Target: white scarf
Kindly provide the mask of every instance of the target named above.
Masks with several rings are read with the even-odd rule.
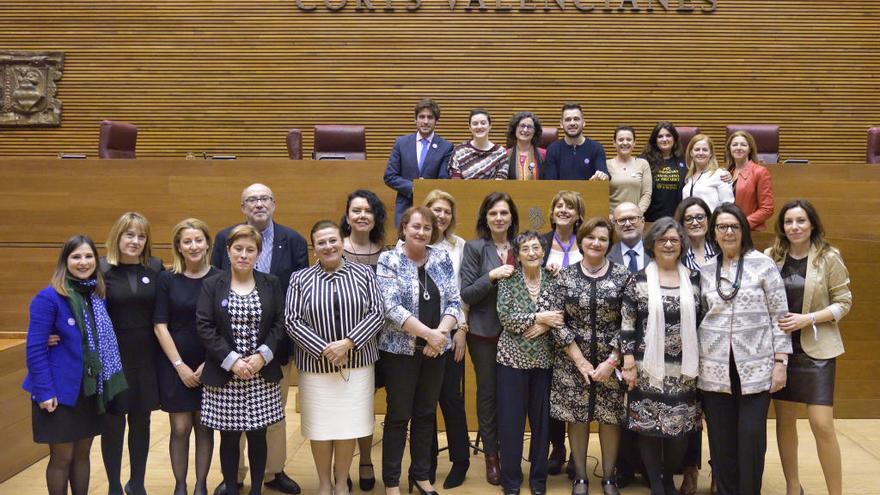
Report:
[[[645,337],[646,347],[641,367],[647,375],[652,386],[662,388],[664,376],[677,377],[681,374],[694,379],[698,374],[699,353],[696,326],[696,312],[693,289],[690,279],[690,272],[683,264],[678,264],[679,279],[680,319],[680,329],[682,348],[682,358],[680,373],[670,373],[665,364],[665,317],[661,293],[658,266],[652,261],[645,269],[648,291],[648,316]]]

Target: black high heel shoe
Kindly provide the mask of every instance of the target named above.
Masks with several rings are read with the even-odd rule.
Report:
[[[611,478],[612,479],[603,479],[601,483],[604,495],[619,495],[619,489],[617,483],[615,479]],[[674,492],[669,493],[675,493]]]
[[[408,482],[409,488],[408,490],[411,494],[414,486],[420,495],[439,495],[438,491],[432,491],[428,492],[421,488],[411,476],[408,476]]]
[[[573,480],[572,487],[572,495],[585,495],[589,493],[589,485],[587,480],[582,478],[578,478]],[[584,485],[584,491],[582,494],[577,492],[579,485]]]
[[[373,464],[359,464],[359,487],[361,491],[373,491],[376,481],[374,471]],[[371,476],[370,477],[366,477],[361,474],[364,468],[369,468]]]

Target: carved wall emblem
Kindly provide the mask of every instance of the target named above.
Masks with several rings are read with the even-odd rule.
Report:
[[[30,127],[35,126],[59,126],[61,121],[62,103],[56,98],[57,90],[56,82],[62,78],[64,54],[59,52],[13,51],[0,51],[0,126]]]

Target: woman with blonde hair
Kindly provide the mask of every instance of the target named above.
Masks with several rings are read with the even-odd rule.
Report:
[[[685,155],[687,167],[687,173],[682,194],[683,198],[696,197],[703,199],[712,211],[720,204],[734,201],[733,191],[730,182],[730,174],[718,165],[713,143],[710,137],[704,134],[696,134],[688,144]]]
[[[202,394],[201,379],[205,358],[205,350],[197,334],[196,321],[196,310],[203,283],[207,278],[220,272],[209,264],[212,242],[208,227],[203,221],[189,217],[176,225],[172,232],[172,245],[173,265],[171,271],[160,272],[153,321],[155,334],[163,353],[157,357],[157,369],[161,409],[169,413],[170,427],[169,446],[172,469],[175,479],[174,495],[185,495],[191,432],[195,430],[195,454],[196,482],[193,495],[207,495],[206,479],[210,468],[213,446],[213,432],[200,423]]]
[[[827,242],[819,215],[808,200],[796,199],[784,204],[778,215],[775,243],[765,253],[774,260],[781,273],[787,296],[788,311],[779,323],[779,328],[791,336],[793,351],[789,359],[787,387],[773,394],[776,416],[776,434],[788,494],[802,493],[798,472],[798,437],[796,424],[801,403],[805,405],[829,495],[842,493],[841,455],[834,427],[833,403],[836,359],[844,350],[838,323],[852,307],[849,274],[839,251]]]
[[[145,495],[144,478],[150,441],[150,413],[160,407],[156,361],[159,348],[153,328],[153,317],[158,285],[157,280],[164,267],[159,259],[151,256],[151,241],[150,225],[145,216],[136,212],[126,212],[116,221],[110,231],[106,245],[106,257],[100,260],[99,268],[106,282],[107,294],[107,309],[117,337],[123,369],[129,387],[109,404],[101,440],[102,454],[111,495],[121,495],[123,491],[120,477],[126,422],[128,423],[128,442],[130,477],[124,492],[136,495]]]
[[[467,345],[468,326],[463,317],[451,331],[452,345],[451,352],[445,353],[443,358],[446,365],[439,400],[439,404],[445,423],[448,449],[452,466],[443,484],[443,488],[450,489],[461,485],[469,468],[469,440],[467,428],[465,407],[461,387],[462,378],[464,373],[464,357]],[[444,191],[435,189],[428,193],[423,203],[435,216],[440,239],[431,246],[443,249],[449,254],[452,262],[455,282],[458,283],[459,273],[465,245],[465,240],[454,233],[456,222],[456,202],[452,195]],[[438,446],[435,434],[431,475],[436,476]],[[466,308],[462,307],[462,313],[466,316]]]

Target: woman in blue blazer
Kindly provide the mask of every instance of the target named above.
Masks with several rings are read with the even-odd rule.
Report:
[[[31,395],[34,442],[50,444],[50,455],[46,474],[48,493],[52,495],[67,494],[69,485],[74,495],[87,493],[90,473],[89,454],[93,438],[101,432],[101,417],[109,401],[127,387],[121,366],[116,339],[104,302],[104,282],[97,270],[98,253],[93,241],[86,236],[78,235],[69,239],[62,247],[50,285],[39,292],[30,304],[30,318],[26,340],[26,363],[28,372],[22,387]]]

